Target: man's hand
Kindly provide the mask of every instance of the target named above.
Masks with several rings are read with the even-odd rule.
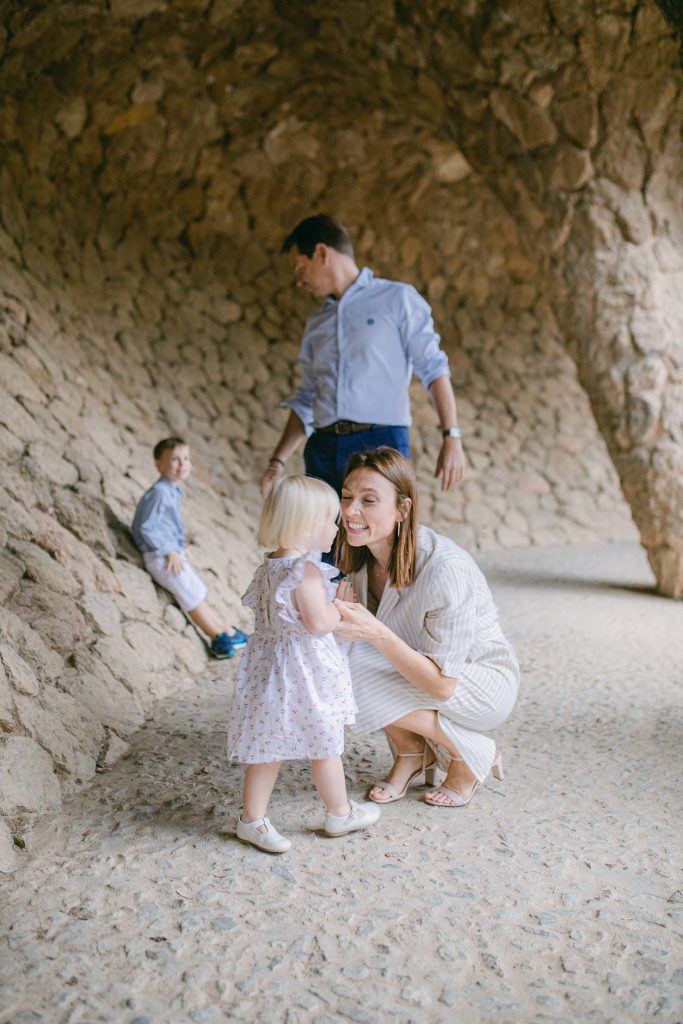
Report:
[[[284,465],[279,461],[270,460],[266,470],[263,474],[260,481],[260,493],[265,501],[275,482],[280,476],[284,475],[285,469]]]
[[[445,437],[443,441],[439,454],[434,475],[435,479],[441,475],[441,491],[447,491],[451,489],[465,477],[466,464],[461,439]]]
[[[183,570],[183,559],[181,553],[176,551],[174,551],[167,554],[166,559],[166,565],[169,572],[173,575],[177,575]]]

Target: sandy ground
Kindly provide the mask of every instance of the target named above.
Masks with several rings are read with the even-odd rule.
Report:
[[[120,1021],[124,1024],[243,1021],[294,1024],[409,1022],[683,1021],[682,741],[683,737],[683,606],[654,596],[646,559],[636,546],[507,552],[481,560],[524,669],[523,689],[515,714],[498,734],[508,767],[505,782],[490,782],[465,811],[429,808],[416,787],[369,832],[332,840],[318,833],[323,816],[305,764],[293,763],[284,770],[270,811],[275,824],[293,839],[292,852],[275,859],[236,842],[233,833],[240,792],[240,771],[225,764],[224,735],[234,666],[220,662],[190,697],[167,702],[134,740],[130,755],[31,832],[17,872],[0,875],[0,1024]],[[390,763],[383,738],[378,735],[348,741],[346,765],[352,795],[359,795]]]

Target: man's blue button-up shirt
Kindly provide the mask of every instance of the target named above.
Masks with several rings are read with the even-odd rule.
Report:
[[[184,532],[180,514],[180,506],[182,495],[181,489],[162,476],[142,497],[137,506],[131,529],[135,544],[143,552],[150,552],[166,555],[173,551],[183,551],[185,544]]]
[[[427,389],[436,378],[450,375],[447,356],[441,349],[429,305],[411,285],[376,277],[365,267],[340,299],[331,296],[308,318],[299,356],[300,382],[294,397],[285,403],[297,414],[308,431],[342,420],[386,425],[409,426],[411,422],[408,390],[413,371]]]

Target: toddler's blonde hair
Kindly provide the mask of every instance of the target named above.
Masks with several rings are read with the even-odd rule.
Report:
[[[258,543],[263,546],[294,547],[296,541],[310,535],[316,523],[327,516],[335,517],[339,512],[339,499],[335,491],[324,481],[301,475],[290,475],[276,481],[264,504],[257,537]]]

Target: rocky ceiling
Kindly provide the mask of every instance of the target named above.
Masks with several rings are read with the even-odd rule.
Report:
[[[0,3],[0,181],[6,257],[83,307],[96,305],[99,293],[125,294],[139,275],[201,290],[213,301],[262,302],[267,320],[291,329],[304,308],[285,298],[277,254],[282,235],[299,217],[316,208],[332,210],[348,222],[362,254],[427,291],[447,332],[466,348],[468,335],[513,334],[508,317],[544,300],[541,329],[558,336],[572,355],[663,592],[683,593],[683,387],[681,78],[676,3],[650,0],[464,0],[460,2],[385,0],[286,3],[279,0],[110,0],[106,2]]]

